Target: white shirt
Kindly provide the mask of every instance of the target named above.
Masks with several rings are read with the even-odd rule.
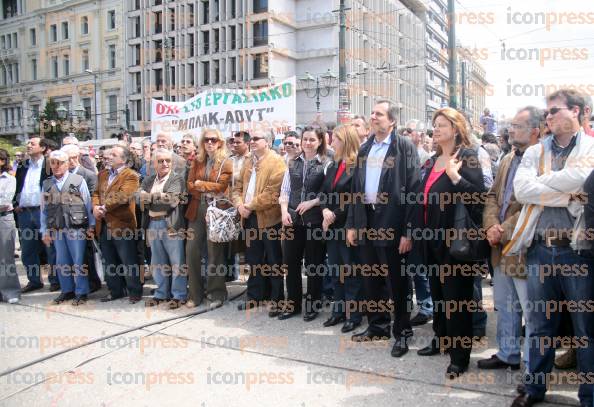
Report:
[[[41,158],[35,162],[32,158],[29,161],[29,165],[22,190],[20,195],[19,202],[19,207],[36,207],[41,205],[41,184],[40,186],[41,173],[44,169],[44,158],[42,155]]]
[[[0,207],[7,207],[0,209],[2,211],[11,211],[13,208],[12,203],[12,199],[16,191],[16,180],[13,176],[6,172],[3,172],[0,176]]]
[[[249,182],[247,188],[244,201],[245,205],[247,205],[251,203],[255,194],[256,186],[256,177],[257,179],[256,168],[257,163],[258,159],[254,154],[253,161],[253,165],[251,174]]]
[[[373,204],[377,203],[377,193],[379,188],[379,184],[384,161],[392,139],[392,133],[388,137],[381,142],[374,141],[369,151],[366,162],[365,191],[365,204]]]

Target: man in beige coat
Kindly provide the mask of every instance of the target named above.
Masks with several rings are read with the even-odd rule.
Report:
[[[494,300],[497,311],[497,339],[499,351],[488,359],[478,360],[478,367],[482,369],[497,369],[510,367],[513,371],[520,368],[520,342],[522,319],[522,312],[526,307],[528,301],[527,294],[526,273],[524,261],[518,256],[502,256],[502,249],[511,237],[519,217],[523,205],[516,201],[513,189],[513,181],[524,152],[528,147],[538,142],[540,131],[540,125],[543,115],[537,108],[530,106],[520,110],[514,118],[509,129],[510,142],[515,148],[503,158],[493,185],[489,192],[486,200],[483,220],[488,240],[492,248],[492,264],[495,269],[494,276]],[[527,340],[523,359],[526,366],[528,362]]]
[[[273,134],[258,129],[251,132],[250,145],[251,155],[245,159],[239,178],[233,188],[233,202],[242,219],[247,247],[245,252],[246,262],[250,267],[250,275],[248,280],[246,302],[239,304],[238,310],[246,310],[259,305],[264,301],[271,301],[270,317],[277,317],[284,304],[284,287],[282,267],[281,236],[281,209],[278,201],[282,182],[286,167],[284,159],[270,149],[273,141]]]

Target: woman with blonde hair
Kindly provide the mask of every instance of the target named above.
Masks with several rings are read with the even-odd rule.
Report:
[[[197,153],[189,171],[187,183],[188,193],[192,196],[185,215],[188,222],[188,240],[186,246],[186,257],[188,265],[189,293],[188,307],[198,306],[202,302],[205,293],[212,306],[217,306],[227,299],[225,280],[227,273],[225,269],[225,243],[217,243],[207,240],[206,209],[213,198],[227,198],[227,191],[230,184],[233,171],[232,162],[227,156],[226,144],[221,132],[216,129],[203,129]],[[202,250],[206,241],[208,259],[206,285],[205,291],[202,283],[201,268]]]
[[[476,150],[472,148],[466,121],[463,115],[451,108],[444,108],[435,112],[433,118],[433,140],[436,145],[436,153],[423,168],[421,186],[424,199],[421,212],[418,220],[422,228],[435,232],[435,234],[422,233],[423,236],[432,235],[434,239],[427,239],[421,242],[425,261],[430,271],[429,276],[431,295],[434,305],[433,329],[435,336],[430,345],[418,351],[420,356],[429,356],[439,353],[441,347],[443,351],[449,350],[450,362],[446,374],[449,378],[455,378],[467,370],[471,353],[473,329],[472,317],[473,285],[476,273],[480,272],[482,264],[458,260],[451,255],[445,240],[438,237],[438,232],[452,230],[454,226],[456,204],[462,196],[479,196],[485,189],[483,177]],[[483,203],[477,198],[463,201],[470,216],[476,225],[482,224]],[[446,316],[446,307],[455,303],[455,309]],[[457,270],[470,270],[470,272],[454,272]]]
[[[322,324],[328,328],[344,321],[341,331],[345,333],[352,331],[361,324],[362,314],[358,308],[361,297],[362,285],[361,277],[349,270],[355,262],[354,251],[346,245],[346,232],[344,228],[349,206],[344,204],[352,201],[350,197],[352,175],[356,164],[360,141],[356,127],[352,125],[341,125],[334,130],[331,145],[335,152],[334,161],[328,168],[322,189],[320,200],[323,218],[322,228],[326,233],[327,241],[328,266],[331,273],[334,289],[334,303],[331,317]]]

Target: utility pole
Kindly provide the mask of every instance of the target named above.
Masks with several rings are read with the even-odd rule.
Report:
[[[455,0],[448,0],[448,60],[449,82],[449,91],[450,107],[457,108],[457,77],[456,73],[457,59],[456,45],[455,26],[456,17],[455,14]]]
[[[350,102],[349,98],[346,68],[346,15],[345,0],[340,0],[339,19],[340,24],[339,39],[339,108],[337,114],[337,122],[341,123],[344,117],[348,115],[350,110]]]

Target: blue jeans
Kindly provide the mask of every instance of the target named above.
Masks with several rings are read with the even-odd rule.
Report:
[[[22,262],[25,267],[29,283],[35,285],[42,285],[39,254],[42,250],[46,250],[48,265],[53,266],[56,260],[56,254],[53,245],[47,247],[41,242],[40,225],[40,209],[30,210],[25,209],[17,215],[20,240],[22,255]],[[58,284],[58,279],[51,271],[48,278],[51,284]]]
[[[74,292],[76,296],[87,295],[89,292],[88,269],[84,263],[86,244],[85,230],[59,230],[55,236],[54,242],[56,253],[56,269],[62,293],[69,293]]]
[[[528,297],[532,303],[529,309],[529,321],[532,326],[530,337],[529,372],[525,380],[526,393],[538,398],[544,397],[546,390],[546,374],[551,372],[555,355],[555,348],[550,342],[556,337],[560,322],[559,308],[565,303],[564,309],[569,309],[574,330],[571,346],[576,348],[577,354],[578,372],[585,378],[594,374],[594,314],[582,305],[594,300],[594,258],[576,253],[569,247],[548,247],[536,241],[529,249],[527,255],[528,277]],[[593,405],[594,384],[590,381],[586,384],[580,384],[578,394],[581,404],[588,406]],[[559,270],[564,265],[569,266],[569,272]],[[568,304],[573,304],[571,309]]]
[[[344,241],[334,239],[327,241],[328,266],[332,273],[328,273],[333,282],[334,300],[332,313],[334,317],[344,316],[350,321],[354,323],[360,323],[362,319],[362,315],[360,311],[360,307],[363,285],[361,276],[350,272],[348,268],[355,263],[352,259],[353,249],[347,247]]]
[[[157,286],[154,297],[158,299],[167,299],[172,298],[178,300],[187,300],[187,270],[184,269],[185,261],[185,247],[184,240],[180,237],[170,237],[167,233],[167,224],[166,220],[161,220],[157,221],[151,220],[149,224],[148,233],[152,255],[151,260],[151,266],[153,277]]]
[[[430,292],[429,281],[425,273],[424,272],[420,272],[418,266],[413,279],[417,305],[419,308],[418,313],[425,316],[433,316],[433,303]]]
[[[140,269],[137,260],[136,241],[127,237],[115,237],[107,232],[107,226],[103,222],[100,240],[100,246],[105,262],[105,280],[112,297],[123,297],[127,294],[132,297],[142,297],[142,286],[140,280]]]
[[[494,283],[493,291],[494,303],[497,313],[497,332],[496,337],[499,349],[496,355],[500,360],[510,364],[516,364],[520,363],[521,357],[521,331],[523,310],[527,309],[528,305],[527,284],[526,279],[514,278],[502,272],[499,267],[495,267],[493,279]],[[528,367],[528,345],[529,341],[524,340],[524,365]],[[526,337],[529,337],[530,329],[530,325],[527,321],[526,325]],[[528,321],[528,313],[524,313],[524,317]]]

